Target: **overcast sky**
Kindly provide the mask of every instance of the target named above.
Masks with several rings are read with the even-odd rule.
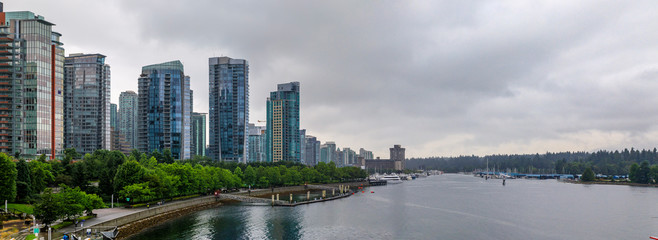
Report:
[[[266,98],[278,83],[297,81],[301,83],[301,126],[322,141],[335,141],[339,147],[365,148],[384,158],[388,158],[388,148],[400,143],[406,150],[407,157],[444,156],[567,151],[593,151],[601,149],[654,148],[658,141],[658,3],[654,1],[384,1],[255,1],[75,0],[4,0],[5,11],[30,10],[56,24],[54,30],[61,33],[66,53],[100,53],[106,55],[112,71],[112,102],[118,103],[119,92],[136,89],[141,66],[173,60],[182,60],[186,75],[191,76],[195,112],[208,112],[208,57],[220,56],[244,59],[250,61],[250,121],[266,120]]]

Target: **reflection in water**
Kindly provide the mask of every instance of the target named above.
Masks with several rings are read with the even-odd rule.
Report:
[[[267,219],[267,239],[300,239],[300,220],[302,217],[299,213],[300,210],[296,208],[285,208],[277,207],[271,209],[268,214]]]
[[[400,184],[371,188],[375,193],[367,191],[358,193],[348,198],[296,207],[284,207],[228,205],[191,214],[149,229],[144,233],[134,236],[131,240],[223,239],[450,239],[527,239],[550,240],[573,239],[646,239],[650,235],[658,234],[658,205],[654,204],[658,196],[658,189],[620,186],[585,185],[561,183],[554,180],[508,180],[506,186],[495,180],[485,181],[472,176],[454,175],[444,175],[414,180]]]

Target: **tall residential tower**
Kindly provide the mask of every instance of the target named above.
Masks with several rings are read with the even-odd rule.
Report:
[[[299,82],[290,82],[292,83],[280,84],[277,85],[277,91],[270,93],[270,97],[267,100],[267,140],[266,157],[269,162],[289,161],[300,162],[301,158],[300,129],[300,105],[299,101],[300,97],[300,86]]]
[[[143,152],[151,152],[156,150],[162,152],[169,148],[174,159],[190,159],[190,117],[191,113],[189,77],[185,76],[183,64],[177,60],[158,64],[144,66],[138,81],[138,118],[137,122],[138,128],[137,139],[138,149]]]
[[[138,95],[133,91],[126,91],[120,93],[119,102],[119,111],[118,130],[119,132],[128,144],[130,149],[137,149],[137,130],[138,108]]]
[[[4,12],[0,4],[0,151],[12,155],[17,153],[27,158],[35,158],[43,153],[53,159],[63,151],[63,104],[64,50],[60,41],[61,34],[52,31],[53,23],[47,21],[42,17],[28,11],[12,12]]]
[[[78,152],[82,154],[92,153],[96,150],[101,149],[111,150],[111,137],[110,90],[110,66],[105,63],[105,56],[100,54],[72,54],[65,58],[64,85],[64,130],[65,148],[74,148]]]
[[[249,105],[249,83],[248,79],[249,71],[249,66],[248,61],[240,59],[234,59],[227,57],[214,57],[209,59],[209,131],[210,147],[209,156],[216,161],[228,161],[245,163],[249,158],[248,143]]]
[[[191,156],[206,156],[206,150],[205,152],[206,146],[206,113],[202,113],[192,112],[191,121],[191,127],[192,131],[191,136]]]

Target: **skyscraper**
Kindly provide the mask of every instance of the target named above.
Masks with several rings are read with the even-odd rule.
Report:
[[[300,162],[301,156],[299,131],[300,121],[300,105],[299,101],[300,97],[300,86],[298,81],[284,84],[278,84],[277,91],[270,93],[270,97],[267,100],[267,159],[272,162],[289,161]]]
[[[337,163],[337,153],[336,146],[335,142],[331,141],[327,142],[324,143],[326,144],[321,145],[321,157],[320,161],[327,163],[332,162]]]
[[[299,130],[300,146],[300,162],[304,164],[306,164],[306,159],[305,161],[306,155],[305,157],[306,149],[306,129],[301,129]]]
[[[64,130],[65,148],[74,148],[78,152],[82,154],[92,153],[98,149],[111,150],[111,135],[110,90],[110,66],[105,63],[105,56],[100,54],[72,54],[65,58],[64,85]]]
[[[138,95],[133,91],[126,91],[120,93],[119,102],[119,117],[118,130],[128,144],[131,149],[137,149],[137,133],[138,105]]]
[[[142,68],[142,72],[138,80],[138,118],[137,122],[138,128],[137,139],[138,149],[143,152],[151,152],[156,150],[161,152],[169,148],[174,159],[190,159],[190,114],[191,116],[189,77],[184,76],[184,68],[181,62],[177,60],[169,62],[145,66]]]
[[[254,124],[249,124],[249,157],[248,162],[262,162],[266,161],[265,158],[266,140],[265,142],[266,130],[266,126],[257,126]]]
[[[119,119],[118,112],[118,105],[114,103],[111,103],[110,106],[110,127],[112,131],[118,129],[118,123]]]
[[[209,85],[210,89],[209,98],[209,128],[210,150],[209,154],[212,159],[216,161],[220,161],[246,162],[249,157],[248,145],[249,103],[249,83],[248,79],[249,71],[249,65],[246,60],[238,59],[234,59],[227,57],[214,57],[209,59]]]
[[[321,147],[320,141],[318,141],[316,137],[310,135],[306,135],[305,146],[305,164],[311,166],[313,166],[318,165],[316,164],[320,162],[320,145]]]
[[[0,151],[9,154],[19,153],[25,158],[35,158],[41,154],[46,154],[53,160],[63,149],[63,91],[64,49],[60,40],[61,34],[52,31],[53,23],[47,21],[42,17],[28,11],[12,12],[4,12],[0,4],[0,120],[2,124],[0,128]]]
[[[192,130],[191,137],[191,155],[192,157],[197,155],[202,156],[206,156],[205,148],[206,144],[206,113],[202,113],[192,112],[191,121],[191,126]]]

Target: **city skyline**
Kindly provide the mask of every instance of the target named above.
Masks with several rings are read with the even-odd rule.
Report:
[[[386,148],[392,144],[401,144],[408,149],[407,157],[510,153],[612,150],[634,147],[651,149],[658,140],[658,116],[653,109],[658,97],[654,96],[658,42],[650,23],[658,20],[649,1],[627,3],[571,2],[545,2],[536,5],[522,2],[456,3],[432,2],[385,3],[372,1],[358,2],[356,9],[372,9],[367,12],[351,12],[345,2],[299,3],[287,1],[254,5],[239,3],[220,4],[208,2],[188,2],[116,1],[106,3],[74,0],[70,1],[5,1],[5,11],[32,11],[57,24],[55,30],[63,35],[67,56],[72,53],[100,53],[106,55],[113,70],[112,102],[117,104],[120,91],[137,90],[135,76],[143,65],[175,59],[183,60],[195,91],[195,112],[207,112],[207,57],[231,56],[249,60],[251,65],[250,120],[265,120],[265,97],[273,84],[298,80],[303,86],[300,127],[321,141],[332,140],[343,146],[360,147],[374,151],[375,156],[386,156]],[[207,23],[218,24],[223,31],[209,32]],[[174,19],[194,19],[200,27],[188,27],[187,22]],[[240,27],[227,25],[236,21]],[[225,17],[232,21],[215,21]]]

